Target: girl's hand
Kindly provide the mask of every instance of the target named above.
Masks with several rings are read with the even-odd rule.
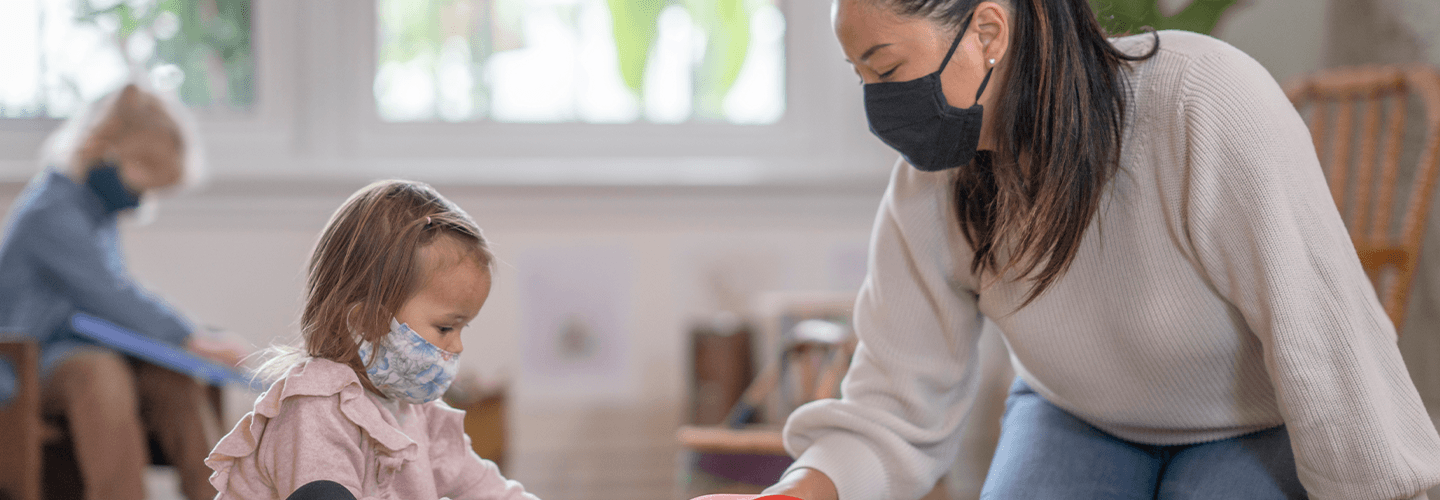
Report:
[[[228,366],[239,367],[243,360],[248,354],[248,350],[240,343],[232,340],[209,338],[203,338],[199,336],[192,336],[186,346],[189,351],[206,359]]]
[[[838,493],[832,481],[823,473],[817,470],[808,468],[800,468],[786,475],[777,483],[764,490],[762,494],[778,494],[791,496],[805,500],[838,500]]]

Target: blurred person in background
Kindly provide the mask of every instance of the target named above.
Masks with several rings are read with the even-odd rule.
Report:
[[[130,358],[77,335],[68,323],[73,314],[85,313],[221,363],[237,365],[243,353],[239,345],[196,337],[190,322],[136,284],[127,271],[119,245],[117,216],[136,211],[145,195],[194,181],[200,165],[199,147],[186,113],[179,105],[132,84],[101,99],[60,127],[47,141],[43,161],[46,168],[30,181],[11,209],[0,247],[0,326],[40,345],[42,411],[66,418],[86,499],[137,500],[145,498],[144,471],[150,462],[146,434],[153,435],[179,474],[184,495],[193,500],[214,498],[216,492],[207,480],[210,470],[202,463],[221,432],[204,384],[186,375]],[[14,372],[7,366],[0,366],[0,389],[14,386]]]

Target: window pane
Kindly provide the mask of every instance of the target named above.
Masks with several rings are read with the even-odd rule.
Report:
[[[98,98],[133,79],[145,79],[161,90],[175,90],[184,102],[191,107],[248,109],[254,101],[253,79],[254,69],[250,39],[250,0],[6,0],[0,3],[0,44],[7,49],[0,52],[0,118],[67,117],[85,102]]]
[[[518,123],[588,122],[605,123],[710,121],[743,124],[772,124],[784,114],[784,19],[775,0],[378,0],[378,58],[374,89],[378,115],[390,122],[491,120]]]

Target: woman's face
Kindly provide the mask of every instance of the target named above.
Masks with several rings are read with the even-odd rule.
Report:
[[[835,0],[834,29],[847,59],[852,65],[863,83],[910,81],[935,72],[940,66],[956,35],[955,31],[926,18],[901,16],[891,11],[883,0]],[[1004,79],[1004,57],[1009,38],[1008,11],[998,3],[987,1],[979,3],[959,46],[941,75],[942,88],[949,105],[964,108],[976,104],[975,94],[990,67],[997,68],[979,103],[987,106],[995,100]],[[981,147],[986,148],[993,114],[988,112],[983,117]]]

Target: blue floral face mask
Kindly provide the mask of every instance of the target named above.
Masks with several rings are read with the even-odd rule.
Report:
[[[407,325],[392,319],[390,332],[375,346],[368,342],[362,342],[358,350],[362,360],[370,363],[366,370],[371,381],[384,396],[416,404],[422,404],[440,398],[455,378],[458,366],[458,355],[439,348],[427,341]],[[373,361],[371,355],[377,349]]]

